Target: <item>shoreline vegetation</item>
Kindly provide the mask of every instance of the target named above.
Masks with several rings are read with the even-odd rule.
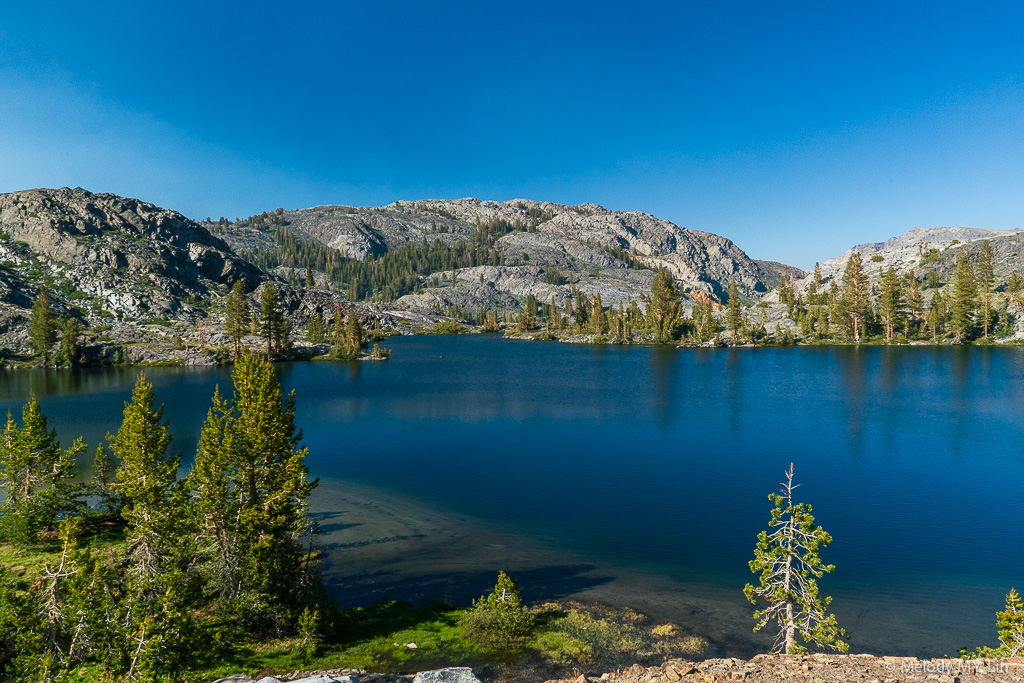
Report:
[[[604,306],[598,293],[588,296],[573,287],[563,308],[554,301],[542,304],[531,294],[523,298],[521,312],[499,316],[492,310],[450,318],[416,323],[352,307],[347,312],[338,304],[331,313],[312,313],[299,328],[288,316],[274,285],[263,286],[258,301],[252,301],[239,280],[221,304],[221,321],[186,330],[171,321],[149,320],[150,337],[126,346],[107,343],[104,325],[87,331],[75,317],[57,315],[44,288],[33,303],[27,331],[30,348],[19,354],[5,349],[0,357],[6,367],[69,367],[97,365],[229,365],[243,350],[260,351],[272,361],[319,360],[386,360],[392,352],[379,344],[394,335],[502,334],[503,338],[590,344],[671,346],[682,348],[770,347],[775,346],[850,346],[1016,345],[1024,343],[1016,334],[1013,306],[1020,306],[1024,279],[1018,278],[997,288],[986,243],[973,264],[960,252],[952,283],[945,293],[936,287],[927,299],[913,272],[899,274],[891,267],[882,273],[880,287],[870,282],[857,251],[846,262],[841,286],[833,280],[830,288],[822,288],[818,267],[802,292],[786,277],[774,293],[782,317],[769,332],[770,305],[764,300],[744,309],[735,281],[731,281],[725,305],[681,291],[669,271],[657,270],[649,296],[617,306]]]

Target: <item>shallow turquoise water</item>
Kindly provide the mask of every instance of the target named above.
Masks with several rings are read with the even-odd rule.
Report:
[[[787,464],[795,462],[800,498],[813,504],[817,519],[835,538],[826,555],[838,571],[822,580],[823,592],[835,596],[834,608],[854,638],[854,649],[923,654],[949,654],[962,645],[994,642],[994,613],[1011,586],[1024,587],[1024,349],[880,348],[809,348],[702,350],[599,347],[514,341],[477,336],[395,338],[393,359],[385,363],[291,364],[279,368],[285,385],[296,388],[312,473],[325,479],[361,482],[456,514],[509,526],[575,555],[703,585],[729,595],[751,577],[747,568],[756,534],[768,522],[768,493],[776,489]],[[115,427],[137,371],[131,370],[11,371],[0,374],[0,407],[17,407],[32,387],[63,437],[83,434],[90,444]],[[192,450],[215,383],[228,384],[229,371],[221,369],[154,369],[150,371],[183,451]]]

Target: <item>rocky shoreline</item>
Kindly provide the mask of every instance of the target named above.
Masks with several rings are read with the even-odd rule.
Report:
[[[739,680],[753,683],[780,683],[786,681],[817,683],[844,683],[858,681],[866,683],[897,683],[917,681],[936,681],[940,683],[1007,683],[1024,681],[1024,658],[988,659],[922,659],[864,654],[842,655],[776,655],[762,654],[750,659],[710,659],[702,661],[669,660],[661,666],[645,667],[638,665],[597,675],[580,672],[566,678],[550,680],[543,683],[710,683]],[[257,683],[474,683],[479,681],[470,669],[460,667],[417,673],[413,675],[379,674],[353,669],[343,669],[315,672],[298,671],[279,676],[260,679]],[[253,679],[247,676],[232,676],[213,683],[252,683]],[[512,680],[525,682],[532,679],[516,676]]]

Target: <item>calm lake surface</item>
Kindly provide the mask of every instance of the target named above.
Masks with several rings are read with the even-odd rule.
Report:
[[[953,654],[962,645],[995,644],[995,615],[1011,586],[1024,587],[1024,348],[803,348],[707,350],[602,347],[507,340],[472,334],[460,337],[406,337],[389,341],[395,353],[387,363],[314,363],[281,365],[281,379],[298,394],[298,424],[304,429],[311,473],[323,480],[312,505],[325,521],[330,562],[327,578],[345,605],[389,596],[464,601],[489,589],[499,568],[519,575],[526,600],[579,597],[635,606],[710,636],[720,653],[747,655],[765,647],[766,639],[751,634],[752,619],[741,592],[757,535],[770,518],[767,494],[777,489],[785,468],[794,461],[801,500],[812,503],[817,520],[835,539],[825,555],[838,569],[820,582],[856,651],[925,655]],[[91,448],[118,424],[137,369],[4,371],[0,376],[0,407],[17,410],[31,388],[64,440],[83,434]],[[190,454],[217,384],[229,385],[229,369],[149,369],[175,435],[175,446]]]

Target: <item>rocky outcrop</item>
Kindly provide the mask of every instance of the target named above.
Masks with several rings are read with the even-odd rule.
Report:
[[[597,676],[582,676],[563,681],[577,683],[592,681],[607,681],[611,683],[714,683],[739,680],[754,683],[806,682],[811,683],[849,683],[855,681],[866,683],[890,683],[908,681],[939,681],[946,683],[965,681],[984,683],[1024,681],[1024,659],[978,660],[941,659],[923,660],[910,657],[880,657],[872,655],[759,655],[748,661],[737,659],[713,659],[697,662],[672,660],[659,667],[643,667],[638,665],[622,670]]]
[[[503,202],[468,199],[401,201],[381,207],[324,206],[294,211],[281,210],[232,224],[211,226],[243,254],[265,247],[270,231],[286,228],[290,236],[335,249],[342,255],[365,261],[407,244],[440,241],[450,245],[489,229],[497,236],[491,245],[503,255],[503,268],[523,268],[480,283],[478,267],[455,270],[456,291],[437,291],[432,284],[442,274],[434,273],[422,278],[426,296],[417,295],[400,302],[405,307],[455,304],[470,309],[516,307],[503,295],[520,298],[531,293],[546,303],[552,294],[563,298],[566,290],[546,288],[552,283],[545,276],[552,267],[574,282],[588,296],[599,293],[606,304],[623,300],[641,300],[653,280],[653,275],[624,274],[618,271],[669,269],[684,290],[702,292],[721,302],[733,279],[745,297],[758,298],[776,286],[784,275],[795,277],[803,272],[781,264],[753,260],[729,239],[684,227],[637,211],[614,212],[593,204],[571,206],[520,199]]]
[[[480,683],[479,679],[476,677],[471,669],[467,667],[454,667],[442,669],[427,671],[417,673],[413,679],[413,683]]]
[[[646,667],[638,665],[602,674],[575,673],[570,677],[549,681],[545,683],[719,683],[727,681],[745,681],[749,683],[847,683],[858,681],[865,683],[891,683],[935,681],[941,683],[1024,683],[1024,658],[963,660],[957,659],[923,659],[862,654],[848,655],[818,655],[759,655],[748,661],[740,659],[711,659],[700,661],[669,660],[661,666]],[[417,673],[414,677],[365,673],[352,670],[321,673],[322,678],[300,672],[276,679],[264,679],[256,683],[356,683],[356,673],[360,683],[479,683],[470,668],[449,668]],[[247,677],[230,677],[213,683],[251,683],[252,679]],[[528,680],[511,673],[509,680]]]
[[[891,266],[898,272],[913,271],[918,278],[923,280],[933,269],[944,283],[955,267],[956,258],[962,249],[966,255],[975,256],[985,240],[990,241],[996,254],[995,269],[997,277],[1005,279],[1012,273],[1024,269],[1024,232],[1011,230],[1006,231],[959,227],[918,227],[883,242],[857,245],[843,253],[820,264],[821,277],[826,286],[833,280],[840,284],[842,276],[851,255],[857,251],[861,256],[865,271],[874,282]],[[808,273],[793,284],[798,292],[805,291],[812,281],[812,274]]]
[[[0,195],[0,261],[6,277],[0,277],[0,302],[22,309],[30,305],[24,288],[4,286],[13,277],[44,285],[57,295],[63,294],[87,315],[128,318],[159,317],[194,319],[205,316],[199,303],[213,293],[223,293],[235,280],[242,280],[251,289],[268,276],[236,255],[227,244],[184,216],[139,200],[108,194],[94,194],[80,188],[56,190],[40,189]]]
[[[256,680],[246,675],[238,674],[216,680],[212,683],[335,683],[359,683],[358,677],[353,674],[343,674],[320,673],[298,678],[287,676],[281,678],[269,676]]]
[[[772,288],[776,286],[785,278],[791,281],[801,279],[807,276],[807,272],[796,267],[773,261],[755,260],[769,275],[773,283]]]
[[[645,269],[611,268],[594,272],[579,272],[572,283],[552,284],[545,279],[548,267],[534,266],[478,266],[474,267],[437,273],[428,278],[422,293],[402,296],[395,304],[407,308],[426,308],[444,312],[448,306],[457,305],[466,310],[489,309],[501,312],[521,308],[521,298],[532,294],[541,305],[553,301],[563,308],[571,298],[574,287],[588,297],[599,294],[605,306],[642,300],[650,291],[656,273]]]
[[[214,681],[212,683],[410,683],[481,683],[469,667],[452,667],[419,672],[412,676],[404,676],[381,674],[366,674],[363,670],[344,669],[322,672],[295,672],[277,677],[267,677],[257,680],[241,673]]]

